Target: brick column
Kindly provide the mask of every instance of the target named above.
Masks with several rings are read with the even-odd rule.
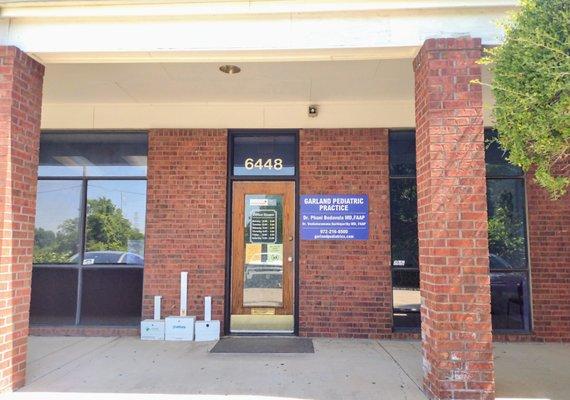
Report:
[[[42,88],[44,67],[16,48],[0,46],[0,239],[1,243],[0,264],[0,392],[14,390],[24,385],[28,332],[35,208]]]
[[[423,359],[425,392],[431,399],[494,399],[494,377],[490,306],[490,280],[488,266],[488,253],[485,166],[481,86],[470,84],[471,79],[481,78],[481,68],[474,62],[481,57],[481,39],[430,39],[425,42],[414,62],[415,78],[417,176],[418,194],[418,216]]]

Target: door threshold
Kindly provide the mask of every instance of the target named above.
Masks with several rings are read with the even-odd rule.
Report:
[[[230,335],[264,335],[294,335],[294,331],[285,330],[281,331],[277,330],[232,330],[231,332],[230,330]]]

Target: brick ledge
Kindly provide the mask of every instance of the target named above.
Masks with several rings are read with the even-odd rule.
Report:
[[[85,337],[94,336],[104,337],[119,336],[139,336],[140,332],[139,327],[135,326],[30,326],[29,331],[29,336],[87,336]]]

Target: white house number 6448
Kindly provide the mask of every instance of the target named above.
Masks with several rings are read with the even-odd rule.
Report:
[[[247,170],[258,169],[270,169],[281,170],[283,167],[283,160],[280,158],[271,159],[271,158],[265,160],[260,158],[259,159],[247,158],[244,163],[244,165]]]

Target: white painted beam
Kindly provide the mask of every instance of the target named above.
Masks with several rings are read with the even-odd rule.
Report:
[[[343,61],[374,60],[413,59],[421,46],[403,46],[401,47],[354,48],[305,49],[235,50],[179,50],[140,52],[132,51],[111,51],[49,52],[38,52],[28,53],[33,57],[45,64],[129,63],[220,63],[277,62]]]
[[[8,18],[64,18],[85,17],[89,18],[100,17],[171,17],[217,15],[287,14],[302,13],[331,13],[354,12],[403,11],[443,9],[453,9],[458,10],[469,8],[490,9],[500,7],[516,7],[520,2],[516,0],[393,0],[354,0],[350,1],[328,0],[308,1],[290,0],[270,1],[266,0],[240,1],[179,1],[95,1],[57,1],[6,2],[1,8],[1,16]]]
[[[319,103],[319,115],[315,118],[308,117],[307,112],[308,103],[302,102],[235,103],[159,104],[44,104],[42,112],[42,129],[140,129],[163,128],[290,128],[357,128],[368,127],[409,128],[415,126],[414,100],[400,101],[338,102]],[[489,107],[485,107],[485,122],[490,123]]]
[[[434,1],[326,1],[251,1],[188,3],[71,6],[66,2],[59,6],[26,7],[10,5],[0,7],[0,26],[4,26],[5,37],[0,39],[1,43],[15,45],[44,63],[127,62],[171,62],[272,61],[349,60],[391,58],[410,58],[427,38],[470,36],[482,38],[485,45],[500,43],[501,34],[495,22],[516,5],[516,1],[508,0],[486,1],[482,0]],[[216,13],[217,7],[226,7],[223,12]]]
[[[139,129],[162,128],[269,128],[338,127],[408,127],[414,124],[413,100],[411,101],[353,102],[331,102],[319,104],[319,117],[310,119],[307,114],[307,103],[303,102],[233,103],[138,104],[82,104],[78,103],[66,104],[44,104],[42,112],[42,129]]]

